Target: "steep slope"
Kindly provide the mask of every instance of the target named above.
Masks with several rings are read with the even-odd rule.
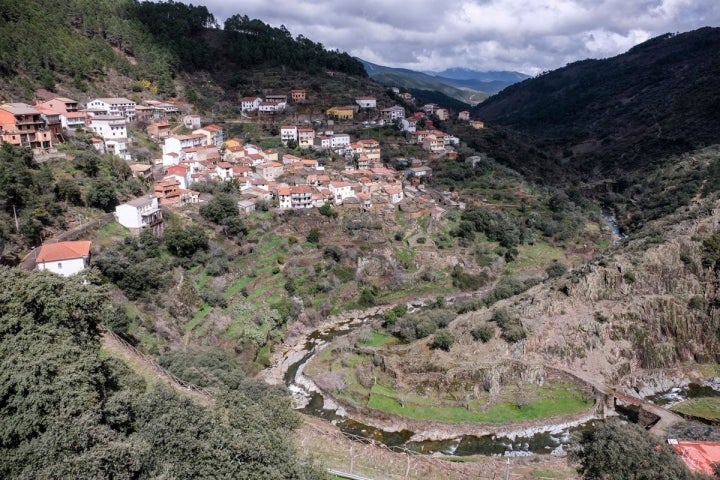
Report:
[[[473,113],[475,117],[536,137],[538,144],[567,175],[554,178],[561,181],[584,179],[602,180],[621,175],[631,179],[661,158],[720,141],[720,58],[717,54],[720,43],[720,28],[705,28],[677,35],[668,34],[650,40],[617,57],[603,60],[585,60],[511,86],[476,107]],[[524,167],[536,172],[547,169],[540,160]]]

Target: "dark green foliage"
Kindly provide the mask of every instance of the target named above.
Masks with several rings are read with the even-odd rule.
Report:
[[[471,334],[474,340],[479,341],[485,343],[489,341],[494,337],[495,333],[495,329],[491,325],[487,324],[483,324],[471,330]]]
[[[345,254],[344,250],[340,247],[335,245],[329,245],[323,249],[323,258],[331,259],[336,262],[340,262],[343,258]],[[316,242],[311,242],[310,238],[315,239],[316,235],[311,231],[308,237],[308,241],[312,243],[316,243],[319,239],[319,233],[318,233]]]
[[[491,320],[496,323],[501,330],[504,339],[511,343],[515,343],[527,337],[524,328],[520,319],[506,308],[499,308],[494,310]]]
[[[365,308],[375,305],[377,291],[373,286],[368,288],[364,288],[361,293],[358,299],[358,306]]]
[[[123,290],[129,298],[135,299],[147,294],[155,292],[163,288],[169,281],[168,271],[169,265],[167,260],[160,259],[160,243],[149,230],[143,230],[138,237],[126,237],[122,243],[113,245],[113,247],[93,257],[92,265],[98,267],[104,276]]]
[[[557,278],[563,276],[567,271],[567,267],[561,263],[555,260],[545,269],[548,278]]]
[[[227,89],[238,89],[245,81],[244,74],[248,69],[280,66],[307,72],[320,72],[326,69],[366,77],[362,64],[345,53],[325,50],[323,46],[300,36],[294,39],[284,27],[274,28],[259,21],[236,15],[227,20],[225,30],[219,28],[206,6],[195,6],[172,1],[162,2],[119,0],[112,2],[93,2],[86,0],[59,3],[49,10],[41,0],[7,0],[3,5],[0,26],[0,76],[11,79],[16,87],[31,90],[41,86],[53,91],[57,81],[71,82],[75,89],[87,91],[92,83],[101,81],[110,68],[135,80],[132,89],[136,91],[148,88],[154,93],[167,96],[175,95],[174,77],[180,73],[191,74],[200,70],[211,73],[214,82]],[[187,95],[190,101],[201,106],[206,102],[205,97]]]
[[[719,263],[720,257],[720,234],[717,233],[703,240],[702,261],[703,267],[717,270],[720,265]]]
[[[446,329],[442,329],[437,332],[434,336],[432,341],[430,345],[432,349],[440,349],[445,351],[449,351],[453,344],[455,339],[453,335]]]
[[[577,445],[571,452],[572,458],[580,463],[580,472],[585,479],[626,480],[691,480],[695,478],[667,444],[655,438],[635,424],[630,424],[614,418],[601,422],[597,422],[594,429],[584,431]]]
[[[218,193],[208,202],[200,207],[200,214],[206,219],[216,224],[222,224],[225,219],[238,216],[239,212],[237,202],[232,196],[224,193]]]
[[[86,202],[87,206],[97,208],[107,212],[111,211],[119,204],[117,196],[116,185],[113,181],[108,178],[98,178],[92,182],[86,196]]]
[[[477,274],[472,274],[466,273],[460,265],[456,265],[453,269],[451,276],[452,276],[454,286],[462,290],[467,291],[477,290],[486,285],[489,280],[489,276],[484,271]]]
[[[407,304],[403,303],[400,303],[384,313],[383,317],[386,326],[390,326],[394,324],[398,319],[404,317],[407,313]]]
[[[338,212],[332,208],[330,204],[326,203],[320,207],[319,208],[319,213],[325,216],[329,217],[334,218],[338,216]]]
[[[484,233],[489,240],[499,242],[501,246],[508,248],[516,246],[522,243],[522,233],[515,219],[505,212],[501,211],[485,209],[481,207],[469,206],[462,214],[462,219],[474,226],[476,232]]]
[[[158,384],[150,388],[119,361],[100,357],[98,321],[114,314],[107,293],[90,271],[67,279],[41,272],[28,272],[0,267],[0,448],[0,478],[94,478],[141,479],[159,478],[276,479],[301,479],[322,478],[322,474],[297,460],[290,431],[299,425],[299,418],[290,408],[289,397],[284,389],[245,379],[236,361],[216,350],[170,355],[161,360],[179,376],[215,390],[219,395],[214,407],[202,407]]]
[[[315,228],[314,228],[309,231],[309,232],[306,238],[307,241],[311,243],[315,244],[319,243],[320,237],[320,233],[319,229]],[[331,257],[335,258],[335,255],[331,255]],[[337,258],[336,261],[338,261]]]
[[[200,250],[204,250],[208,248],[208,237],[206,231],[201,227],[195,224],[181,227],[175,226],[170,226],[165,229],[165,243],[169,252],[176,256],[187,259],[191,257]]]

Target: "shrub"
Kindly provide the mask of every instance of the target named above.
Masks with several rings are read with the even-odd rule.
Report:
[[[483,344],[489,341],[495,336],[495,329],[491,325],[487,324],[483,324],[475,328],[471,332],[472,337],[476,341],[481,341]]]
[[[551,265],[550,265],[545,269],[547,276],[551,279],[560,277],[567,272],[567,268],[561,263],[556,260],[554,260]]]
[[[443,329],[436,332],[431,343],[430,347],[433,349],[440,349],[445,351],[449,351],[455,340],[454,336],[446,329]]]
[[[319,243],[320,237],[320,231],[316,228],[312,228],[314,229],[311,229],[306,238],[308,242],[315,244]]]

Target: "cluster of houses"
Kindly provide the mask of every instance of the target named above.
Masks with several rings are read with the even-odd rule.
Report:
[[[35,153],[46,153],[52,151],[55,145],[64,140],[65,132],[80,129],[88,129],[98,137],[93,139],[93,145],[101,153],[112,153],[129,161],[127,126],[129,122],[161,120],[167,115],[179,113],[179,108],[172,103],[149,100],[143,105],[137,105],[134,101],[120,97],[97,98],[89,100],[82,109],[76,100],[59,96],[31,105],[17,102],[0,104],[0,138],[2,142],[20,146],[30,147]]]
[[[295,127],[283,127],[282,132],[286,141],[297,141],[309,147],[330,148],[334,145],[348,160],[346,168],[340,172],[326,170],[317,160],[301,158],[290,154],[281,155],[276,149],[266,149],[234,139],[223,141],[222,128],[216,125],[208,125],[187,135],[171,136],[164,139],[162,160],[165,176],[154,185],[153,194],[159,206],[199,202],[199,194],[189,189],[194,182],[211,181],[233,181],[238,184],[241,192],[239,207],[244,212],[254,211],[257,201],[264,201],[283,209],[298,209],[319,207],[327,203],[338,205],[355,205],[368,210],[374,205],[394,205],[403,198],[400,174],[382,166],[380,143],[373,139],[362,139],[352,142],[348,134],[315,136],[314,130]]]
[[[243,113],[248,112],[257,112],[262,115],[271,115],[285,111],[288,105],[288,101],[295,103],[304,103],[306,100],[306,90],[302,89],[292,89],[289,96],[284,94],[273,94],[267,95],[263,98],[256,96],[243,97],[240,101],[241,110]]]

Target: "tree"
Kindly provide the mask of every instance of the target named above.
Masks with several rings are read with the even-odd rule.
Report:
[[[167,248],[173,255],[184,258],[189,258],[199,250],[204,250],[208,248],[208,236],[204,229],[196,225],[191,225],[186,227],[174,226],[168,227],[165,231],[165,243]]]
[[[107,178],[99,178],[92,182],[86,197],[86,202],[88,206],[100,209],[109,213],[118,203],[115,182]]]
[[[665,443],[655,439],[640,427],[634,424],[629,424],[615,418],[611,418],[597,424],[591,431],[584,431],[579,441],[571,450],[571,457],[580,463],[580,473],[587,479],[620,480],[690,480],[694,478],[679,458]]]
[[[217,395],[214,406],[204,407],[157,383],[151,388],[120,361],[100,354],[99,321],[115,314],[107,292],[91,270],[66,279],[46,272],[27,272],[0,266],[0,459],[0,478],[112,478],[126,480],[150,478],[283,479],[307,480],[322,477],[322,473],[297,458],[291,431],[299,425],[299,417],[290,407],[290,399],[285,389],[245,378],[236,360],[216,351],[185,355],[177,354],[166,365],[183,378],[214,389]]]
[[[333,209],[330,204],[326,203],[325,203],[318,209],[320,214],[327,217],[334,218],[338,216],[338,212]]]
[[[237,216],[239,212],[236,200],[230,195],[223,193],[218,193],[207,203],[200,207],[200,213],[203,217],[212,222],[221,225],[224,219]]]

